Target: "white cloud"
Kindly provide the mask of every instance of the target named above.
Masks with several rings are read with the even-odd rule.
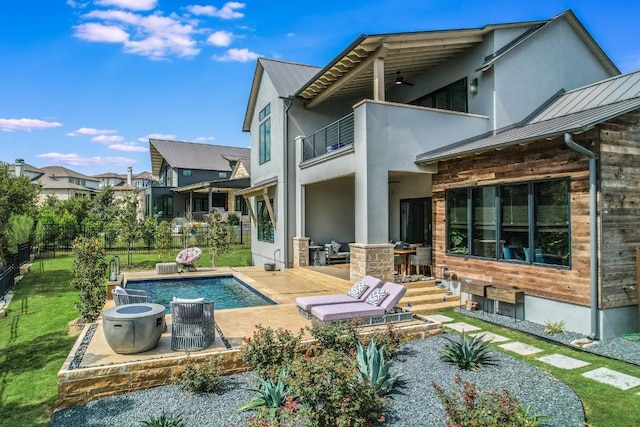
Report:
[[[244,9],[247,4],[238,2],[227,2],[219,9],[213,6],[190,5],[185,8],[191,13],[198,16],[204,16],[217,17],[223,19],[235,19],[244,17],[243,13],[237,11],[237,9]]]
[[[89,5],[89,1],[83,2],[71,0],[67,0],[67,5],[74,8],[83,8]]]
[[[224,47],[229,46],[233,38],[233,34],[229,32],[225,31],[216,31],[207,38],[207,43],[216,46],[220,46]]]
[[[92,128],[80,128],[74,132],[70,132],[65,135],[69,136],[73,136],[72,137],[76,136],[85,135],[97,135],[110,134],[117,133],[117,131],[115,130],[103,130]]]
[[[98,23],[86,23],[75,26],[75,36],[80,39],[88,41],[116,43],[123,43],[127,42],[129,38],[129,34],[119,27],[110,25],[105,25]]]
[[[177,135],[173,134],[152,133],[140,138],[139,136],[138,141],[144,142],[148,142],[149,139],[172,140],[175,140]]]
[[[76,26],[76,37],[89,41],[122,43],[125,52],[149,57],[153,59],[161,59],[170,55],[176,55],[180,57],[189,57],[197,55],[200,51],[196,46],[196,40],[192,37],[198,32],[192,24],[181,22],[179,17],[174,15],[167,17],[160,14],[154,14],[147,16],[129,12],[113,10],[96,10],[81,16],[86,19],[98,19],[104,23],[87,23]]]
[[[108,146],[108,148],[114,150],[118,151],[131,152],[145,152],[149,151],[147,147],[140,146],[138,145],[134,142],[126,142],[122,144],[113,144]]]
[[[73,166],[83,166],[94,165],[107,166],[111,165],[116,166],[128,166],[139,162],[135,160],[123,157],[103,157],[99,156],[89,157],[83,157],[75,153],[64,154],[55,152],[51,152],[38,155],[36,156],[40,158],[46,158],[57,164]]]
[[[290,32],[285,35],[288,37],[293,37],[297,34],[296,33]]]
[[[210,136],[208,137],[199,137],[195,138],[194,142],[202,142],[211,141],[215,140],[215,138]]]
[[[245,48],[241,49],[232,48],[228,50],[226,54],[222,56],[218,56],[216,55],[212,56],[212,59],[223,62],[229,62],[233,61],[242,62],[246,62],[251,61],[257,59],[260,55],[257,53]]]
[[[6,119],[0,118],[0,130],[7,132],[19,131],[23,131],[30,132],[33,130],[45,129],[63,126],[62,123],[45,121],[37,119],[30,119],[26,118],[18,119]]]
[[[108,144],[116,142],[120,142],[124,139],[122,136],[114,135],[99,135],[92,138],[91,139],[92,142],[95,142],[104,144]]]
[[[146,11],[154,9],[156,6],[157,0],[94,0],[94,3],[101,6],[107,6],[105,7],[113,6],[125,9],[140,11]]]

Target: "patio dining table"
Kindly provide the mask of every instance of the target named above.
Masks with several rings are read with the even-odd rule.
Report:
[[[403,256],[402,273],[406,275],[407,273],[408,275],[408,255],[413,254],[417,253],[415,248],[411,249],[411,248],[407,249],[401,248],[394,248],[394,254],[398,254]]]

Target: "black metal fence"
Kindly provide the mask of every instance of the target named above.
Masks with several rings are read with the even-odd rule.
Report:
[[[69,255],[72,250],[73,242],[76,237],[95,237],[100,240],[107,253],[120,253],[127,252],[128,243],[119,236],[117,229],[108,227],[102,229],[79,227],[49,226],[37,235],[33,244],[34,257],[39,258],[52,258]],[[180,249],[193,246],[205,247],[210,246],[206,234],[207,223],[185,225],[172,225],[170,249]],[[238,226],[227,225],[229,244],[241,244],[250,243],[250,234],[251,230],[249,222],[240,222]],[[133,242],[130,249],[131,253],[149,253],[154,250],[154,235],[139,238]]]
[[[25,242],[25,243],[18,245],[18,250],[16,254],[12,254],[5,258],[5,263],[4,267],[0,267],[0,298],[3,298],[6,294],[13,286],[15,282],[15,277],[20,274],[20,266],[28,262],[30,258],[30,250],[31,246],[29,242]]]

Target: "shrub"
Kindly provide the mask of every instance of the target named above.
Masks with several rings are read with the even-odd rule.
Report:
[[[238,410],[241,411],[258,408],[263,408],[267,410],[270,419],[275,418],[277,410],[285,404],[288,391],[284,381],[287,375],[286,370],[282,367],[281,369],[279,377],[275,382],[269,379],[258,378],[259,386],[257,389],[251,389],[258,395],[253,397],[250,401]]]
[[[312,326],[306,328],[316,340],[321,349],[330,349],[348,354],[355,354],[357,344],[359,335],[357,329],[360,323],[356,321],[328,323],[320,322],[312,322]]]
[[[18,252],[18,245],[29,241],[33,229],[34,219],[27,215],[21,215],[11,214],[9,221],[7,232],[8,252],[15,254]]]
[[[313,358],[307,356],[297,358],[291,365],[288,382],[291,388],[291,392],[301,405],[299,413],[304,425],[323,426],[368,426],[373,425],[383,420],[384,400],[378,396],[369,383],[361,380],[358,371],[354,358],[339,351],[327,350]]]
[[[467,382],[462,383],[460,376],[456,375],[449,393],[445,392],[444,387],[432,381],[432,385],[445,410],[447,427],[471,426],[484,426],[499,427],[503,426],[518,427],[536,427],[544,425],[544,415],[530,414],[530,405],[523,408],[515,396],[511,396],[508,391],[504,390],[500,393],[493,391],[487,393],[478,389],[475,383]]]
[[[465,333],[463,332],[459,334],[459,342],[446,336],[443,336],[448,342],[441,352],[441,360],[455,365],[464,370],[476,370],[488,365],[495,365],[493,357],[489,354],[490,350],[488,343],[482,340],[483,335],[477,335],[472,338],[467,337]]]
[[[86,322],[94,322],[98,317],[106,301],[106,296],[105,287],[107,264],[105,252],[98,240],[94,238],[79,238],[74,241],[73,250],[74,255],[73,268],[73,278],[71,282],[72,286],[79,291],[79,299],[77,306],[81,316]]]
[[[385,326],[387,327],[385,331],[377,331],[370,334],[363,335],[359,337],[359,342],[364,346],[368,346],[370,341],[375,341],[378,346],[384,348],[384,357],[386,360],[390,360],[394,359],[401,346],[406,340],[406,335],[403,331],[396,328],[390,323]]]
[[[158,417],[151,415],[145,420],[141,421],[141,425],[148,427],[181,427],[183,424],[183,418],[182,414],[178,413],[168,413],[163,410],[162,414]]]
[[[269,327],[266,328],[261,325],[257,325],[253,337],[247,337],[243,338],[244,344],[240,353],[242,360],[256,370],[261,378],[277,378],[281,368],[286,366],[291,363],[298,351],[298,347],[302,338],[303,332],[302,328],[298,334],[294,334],[290,331],[279,328],[275,330]]]
[[[565,333],[566,335],[565,322],[561,320],[559,321],[545,321],[545,326],[544,333],[547,334],[554,334]]]
[[[187,391],[195,393],[204,393],[216,391],[221,381],[221,376],[220,369],[222,365],[222,358],[219,356],[210,358],[204,364],[188,363],[185,368],[179,376],[179,381],[182,388]]]
[[[229,213],[227,217],[227,223],[232,226],[236,226],[240,224],[240,219],[238,215],[234,213]]]
[[[298,418],[298,411],[301,406],[299,403],[290,396],[287,396],[283,405],[277,409],[275,416],[270,416],[267,411],[262,411],[251,417],[247,423],[247,427],[299,427]]]
[[[362,380],[368,382],[371,387],[375,390],[378,395],[382,396],[388,394],[392,389],[399,376],[398,375],[392,376],[389,371],[392,364],[384,359],[384,346],[378,347],[372,339],[366,349],[359,342],[357,345],[357,359],[360,375]]]

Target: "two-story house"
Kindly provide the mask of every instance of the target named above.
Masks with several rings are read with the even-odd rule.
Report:
[[[243,198],[235,195],[235,191],[249,186],[249,168],[242,167],[238,164],[249,164],[250,149],[246,148],[156,139],[149,139],[152,174],[158,177],[158,182],[144,189],[143,216],[153,215],[158,218],[170,218],[182,217],[196,221],[202,220],[202,215],[208,213],[213,208],[229,212],[246,212]]]
[[[620,72],[570,10],[547,20],[490,25],[480,28],[360,36],[322,68],[259,58],[242,130],[252,132],[252,187],[242,191],[256,215],[251,244],[255,263],[271,262],[279,252],[286,267],[308,264],[308,242],[349,242],[351,278],[355,281],[368,273],[390,281],[393,276],[393,240],[399,240],[433,246],[434,263],[456,273],[457,277],[524,291],[524,306],[503,308],[532,321],[563,320],[569,329],[598,337],[638,329],[635,249],[640,243],[640,229],[632,227],[635,200],[640,200],[640,187],[631,177],[638,148],[638,74],[618,76]]]
[[[85,197],[92,198],[99,190],[99,180],[62,166],[47,166],[40,168],[44,173],[37,180],[41,188],[39,199],[40,204],[44,203],[47,197],[52,196],[56,197],[60,201],[78,197]]]
[[[127,169],[127,174],[120,174],[111,172],[95,175],[92,177],[100,180],[100,188],[107,186],[110,186],[115,188],[126,184],[134,188],[141,189],[151,186],[153,182],[157,181],[150,172],[144,171],[140,173],[134,174],[131,165]]]

